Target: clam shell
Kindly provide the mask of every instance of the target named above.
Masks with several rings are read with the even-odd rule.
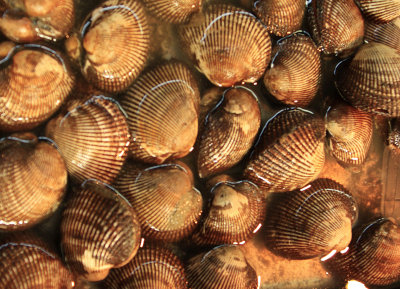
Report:
[[[202,0],[173,0],[175,1],[167,0],[145,0],[143,1],[146,6],[146,8],[158,18],[165,21],[177,24],[182,23],[187,21],[191,15],[199,10],[202,5]]]
[[[283,256],[290,259],[307,259],[326,255],[333,251],[338,252],[345,249],[349,245],[352,235],[352,227],[356,220],[358,215],[358,209],[354,199],[346,189],[341,185],[330,179],[318,179],[301,189],[286,193],[279,198],[277,198],[268,205],[265,226],[265,242],[267,247],[276,254]]]
[[[66,262],[74,273],[77,274],[90,281],[96,281],[103,280],[107,275],[111,268],[123,266],[129,262],[137,252],[141,238],[140,224],[134,210],[126,199],[122,197],[119,193],[110,187],[94,180],[84,182],[81,188],[75,191],[68,203],[64,211],[61,226],[61,243]]]
[[[324,166],[325,158],[324,148],[325,136],[325,125],[323,119],[311,112],[298,108],[283,109],[279,112],[267,122],[256,145],[255,151],[251,157],[244,172],[244,177],[253,182],[266,192],[277,192],[288,191],[303,187],[310,182],[316,179]]]
[[[263,81],[265,86],[274,97],[285,104],[302,107],[306,107],[312,100],[317,93],[320,84],[321,76],[321,67],[320,54],[316,46],[312,40],[308,35],[301,33],[295,33],[278,41],[277,45],[273,51],[272,61],[264,76]]]
[[[366,17],[369,20],[380,23],[385,23],[390,21],[395,18],[400,16],[400,2],[397,0],[354,0],[360,8],[362,12]]]
[[[254,15],[242,9],[228,5],[209,5],[202,13],[198,13],[193,16],[188,24],[179,27],[179,34],[184,51],[191,57],[198,68],[212,83],[218,86],[224,86],[228,87],[240,82],[248,82],[252,83],[258,80],[263,74],[270,59],[271,43],[268,31],[256,18]]]
[[[186,155],[191,151],[196,140],[198,129],[198,122],[199,104],[200,100],[199,91],[196,81],[192,73],[183,63],[173,62],[158,66],[151,70],[141,75],[137,80],[120,98],[121,105],[127,113],[129,127],[132,134],[131,151],[133,157],[142,161],[149,163],[161,164],[168,159],[173,159],[182,157]]]
[[[0,21],[0,31],[9,39],[15,42],[21,42],[25,43],[32,42],[39,40],[41,38],[37,34],[31,20],[27,17],[6,12],[1,16]]]
[[[395,118],[390,125],[390,129],[388,135],[387,142],[388,146],[392,152],[396,155],[400,156],[400,118]]]
[[[261,114],[257,99],[254,93],[250,90],[244,87],[235,87],[225,91],[220,101],[209,113],[206,118],[205,127],[202,132],[200,139],[197,157],[198,174],[202,178],[224,171],[239,163],[251,147],[259,129],[261,121]]]
[[[366,22],[365,35],[365,40],[368,42],[378,42],[386,45],[395,49],[400,53],[400,17],[399,17],[389,22],[383,24],[379,24],[372,22]]]

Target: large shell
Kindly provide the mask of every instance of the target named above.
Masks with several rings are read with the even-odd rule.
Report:
[[[0,21],[0,31],[9,39],[15,42],[21,42],[25,43],[32,42],[39,40],[41,38],[37,34],[33,25],[31,21],[28,17],[22,17],[19,15],[14,15],[8,12],[1,15]]]
[[[309,104],[316,94],[319,88],[321,73],[321,67],[320,54],[316,46],[310,37],[303,33],[295,33],[278,41],[277,45],[273,51],[273,59],[270,66],[267,70],[263,79],[265,86],[274,97],[285,104],[294,106],[305,107]]]
[[[251,147],[258,131],[260,127],[261,116],[257,98],[252,91],[244,87],[235,87],[225,91],[219,103],[209,113],[206,118],[205,127],[202,131],[197,156],[198,175],[202,178],[218,173],[230,168],[239,163]]]
[[[378,24],[371,22],[366,22],[365,36],[365,40],[369,42],[378,42],[386,45],[395,49],[400,53],[400,16],[392,21],[382,24]]]
[[[132,137],[131,150],[133,157],[145,162],[161,164],[167,159],[173,159],[182,157],[186,155],[191,151],[196,140],[198,129],[198,119],[200,96],[196,80],[189,69],[182,63],[173,62],[159,66],[141,75],[136,81],[121,98],[121,105],[128,115],[128,122]]]
[[[390,21],[395,18],[400,16],[400,1],[396,0],[355,0],[362,12],[366,17],[368,19],[375,22],[381,23],[385,23]]]
[[[128,263],[134,256],[137,252],[141,238],[141,233],[139,221],[133,209],[127,200],[110,187],[96,181],[89,180],[84,183],[81,188],[75,191],[67,205],[63,213],[63,217],[61,225],[61,243],[66,262],[74,273],[82,276],[90,281],[98,281],[105,278],[111,268],[120,267]]]
[[[333,251],[336,252],[346,249],[350,242],[352,237],[352,227],[356,220],[358,215],[357,205],[352,197],[344,187],[334,181],[327,179],[318,179],[301,189],[286,193],[273,201],[268,205],[265,227],[265,241],[267,246],[275,253],[290,259],[307,259],[327,255]]]
[[[186,22],[192,14],[198,11],[202,5],[202,0],[146,0],[142,1],[145,3],[147,9],[162,20],[176,24]]]
[[[267,29],[250,13],[242,9],[228,5],[209,5],[206,10],[193,16],[188,24],[184,25],[179,28],[179,32],[183,48],[191,57],[196,64],[199,70],[213,83],[218,86],[224,86],[228,87],[240,82],[255,82],[262,76],[270,59],[271,42]]]
[[[244,172],[244,177],[255,183],[266,192],[279,192],[293,190],[304,186],[317,178],[324,165],[325,159],[324,149],[325,135],[325,125],[322,118],[308,111],[297,108],[290,108],[282,110],[269,120],[264,128],[256,145],[256,148]]]

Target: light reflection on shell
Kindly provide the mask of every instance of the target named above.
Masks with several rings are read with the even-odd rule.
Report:
[[[165,21],[177,24],[186,22],[192,14],[196,12],[201,8],[203,0],[145,0],[143,1],[145,4],[147,9],[157,17]]]

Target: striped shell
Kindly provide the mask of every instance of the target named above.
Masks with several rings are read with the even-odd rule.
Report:
[[[261,114],[257,98],[252,91],[244,87],[234,87],[225,91],[220,101],[209,113],[206,118],[204,127],[200,138],[197,156],[198,175],[202,178],[224,171],[239,163],[251,147],[259,129],[261,121]]]
[[[198,129],[198,119],[200,96],[196,80],[191,72],[183,63],[173,62],[158,66],[151,70],[141,75],[137,80],[120,98],[121,105],[128,115],[128,122],[130,130],[132,134],[131,151],[133,158],[149,163],[161,164],[168,159],[173,159],[182,157],[186,155],[191,151],[196,140]]]
[[[190,56],[200,71],[215,85],[228,87],[240,82],[248,82],[252,83],[258,80],[263,74],[270,58],[271,43],[267,28],[258,21],[254,15],[244,10],[228,5],[209,5],[204,12],[194,15],[188,24],[179,27],[179,34],[184,51]]]
[[[379,23],[385,23],[390,21],[400,16],[400,1],[396,0],[354,0],[360,8],[362,12],[366,17],[369,20]]]
[[[312,39],[305,34],[301,33],[295,33],[278,41],[276,46],[273,51],[272,61],[263,78],[264,84],[270,93],[277,99],[285,104],[302,107],[306,107],[312,100],[317,93],[320,84],[321,76],[321,67],[320,54]]]
[[[267,247],[274,253],[290,259],[308,259],[327,255],[333,251],[338,252],[345,249],[350,243],[352,236],[352,227],[356,220],[358,215],[358,210],[354,199],[344,187],[334,181],[327,179],[318,179],[301,189],[286,193],[270,202],[267,209],[267,213],[265,225],[265,242]]]
[[[395,49],[400,53],[400,16],[392,21],[382,24],[378,24],[371,22],[366,22],[365,37],[366,42],[378,42],[386,45]]]
[[[157,17],[164,21],[165,21],[177,24],[182,23],[188,21],[189,17],[200,9],[202,5],[202,0],[144,0],[144,5],[145,3],[147,9]]]
[[[68,172],[74,181],[81,182],[86,179],[91,178],[97,179],[110,184],[118,174],[127,156],[128,149],[130,144],[130,136],[125,117],[118,105],[114,100],[100,96],[92,98],[88,101],[65,114],[62,114],[48,123],[46,130],[46,135],[53,139],[57,145],[66,162]]]
[[[108,274],[110,269],[123,266],[129,262],[137,252],[141,238],[140,224],[134,210],[126,199],[121,196],[117,191],[97,181],[90,180],[84,182],[81,188],[75,190],[64,211],[61,226],[61,244],[66,263],[74,273],[90,281],[96,281],[103,280]]]
[[[57,52],[40,45],[31,44],[23,46],[17,46],[11,50],[7,57],[0,62],[7,63],[6,67],[0,69],[0,130],[7,131],[12,131],[29,130],[37,126],[51,116],[62,104],[71,90],[74,84],[74,77],[69,71],[65,62]]]
[[[50,144],[42,141],[38,142],[36,136],[30,133],[20,134],[22,133],[9,136],[0,140],[0,229],[9,231],[12,230],[24,229],[37,223],[55,211],[63,198],[67,182],[67,173],[64,161],[56,149]]]
[[[317,178],[324,165],[325,159],[324,147],[325,137],[325,125],[322,118],[308,111],[298,108],[291,108],[282,110],[269,120],[264,128],[258,141],[255,150],[246,167],[244,173],[245,178],[253,182],[266,192],[279,192],[293,190],[304,186]]]

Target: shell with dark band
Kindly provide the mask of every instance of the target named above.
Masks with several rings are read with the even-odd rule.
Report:
[[[354,0],[360,8],[362,12],[368,20],[378,23],[386,23],[400,16],[400,2],[396,0]]]
[[[386,45],[395,49],[400,52],[400,16],[387,23],[382,23],[366,22],[365,35],[365,40],[368,42],[378,42]]]

